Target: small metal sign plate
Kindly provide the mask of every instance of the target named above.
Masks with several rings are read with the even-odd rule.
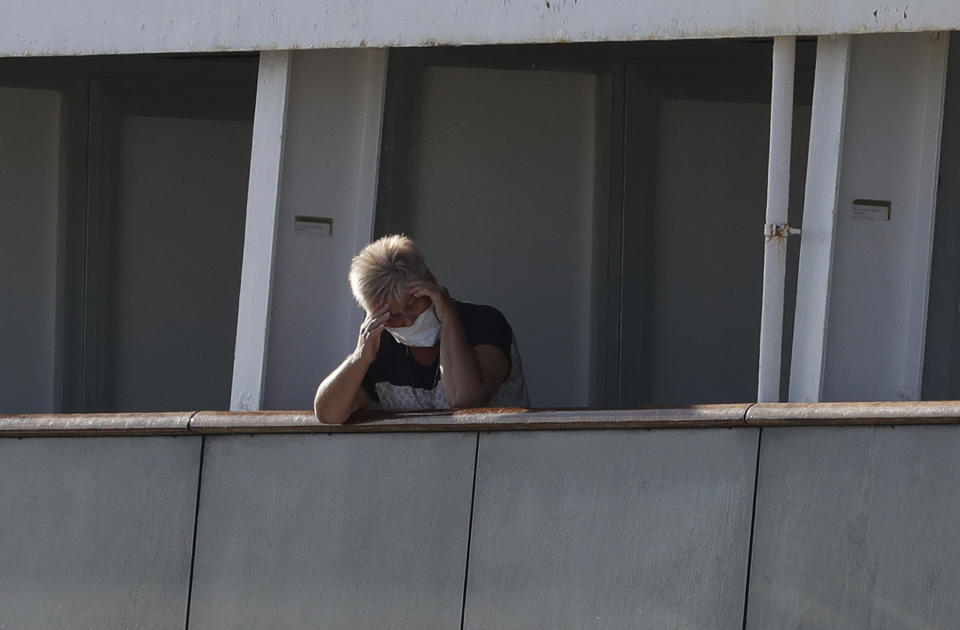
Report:
[[[852,206],[851,216],[855,219],[875,221],[890,221],[892,218],[892,205],[890,201],[866,199],[855,199]]]
[[[332,236],[332,229],[333,219],[328,217],[318,217],[314,216],[296,215],[294,227],[296,234],[311,237],[328,237]]]

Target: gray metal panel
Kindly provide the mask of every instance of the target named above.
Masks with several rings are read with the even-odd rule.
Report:
[[[960,466],[956,465],[960,444],[960,426],[922,427],[806,428],[764,429],[761,458],[747,628],[857,628],[886,629],[955,627],[960,614],[960,537],[956,536],[960,505]]]
[[[201,437],[152,437],[148,438],[72,438],[0,439],[0,629],[171,629],[185,626]]]
[[[455,629],[460,623],[476,437],[470,433],[417,434],[248,436],[208,437],[204,465],[190,629],[229,628],[324,628]]]
[[[758,431],[753,429],[694,430],[604,431],[485,434],[481,436],[464,627],[468,629],[679,628],[741,628],[742,622]]]

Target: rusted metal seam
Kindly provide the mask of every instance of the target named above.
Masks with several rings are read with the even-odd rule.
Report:
[[[202,412],[198,410],[199,411],[193,411],[190,415],[187,421],[186,428],[188,433],[194,433],[193,424],[194,418]]]
[[[751,409],[752,409],[759,403],[754,402],[747,405],[743,412],[742,417],[742,424],[745,426],[750,426],[748,422],[748,415]]]
[[[764,235],[767,240],[775,238],[786,238],[792,236],[799,236],[801,233],[801,229],[792,227],[785,223],[779,223],[775,224],[771,223],[766,223],[764,226]]]

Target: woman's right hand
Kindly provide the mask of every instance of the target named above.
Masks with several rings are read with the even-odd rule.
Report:
[[[356,349],[354,353],[356,358],[366,365],[372,364],[379,350],[381,335],[384,330],[384,324],[391,314],[385,309],[378,312],[367,314],[360,328],[357,345]]]

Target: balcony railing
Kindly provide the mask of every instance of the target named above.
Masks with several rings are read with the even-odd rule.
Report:
[[[364,413],[342,426],[320,425],[309,412],[111,414],[7,416],[0,423],[0,627],[333,628],[628,628],[951,627],[960,612],[960,536],[955,535],[960,508],[960,403],[733,404],[667,409],[474,410],[412,414]]]

